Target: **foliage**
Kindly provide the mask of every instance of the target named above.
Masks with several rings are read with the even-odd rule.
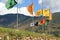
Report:
[[[48,36],[50,35],[43,33],[45,34],[33,32],[29,31],[21,30],[8,28],[4,28],[0,27],[0,35],[2,32],[3,35],[11,37],[10,38],[10,40],[12,40],[13,37],[17,37],[16,38],[20,37],[21,38],[33,36],[34,37],[45,37],[56,38],[56,37],[52,35],[53,36]]]

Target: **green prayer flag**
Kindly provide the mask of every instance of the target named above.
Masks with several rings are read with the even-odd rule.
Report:
[[[49,20],[46,20],[45,25],[47,26],[49,24]]]
[[[15,0],[8,0],[6,3],[6,8],[9,9],[15,6],[17,3]]]

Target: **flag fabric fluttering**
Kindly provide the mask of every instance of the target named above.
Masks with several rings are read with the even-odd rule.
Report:
[[[40,16],[41,15],[46,16],[50,16],[50,10],[48,9],[42,9],[44,10],[39,10],[36,12],[36,16]]]
[[[33,27],[34,26],[34,22],[32,22],[31,24],[30,22],[30,27]]]
[[[6,3],[6,8],[9,9],[14,7],[17,3],[15,0],[8,0]]]
[[[44,9],[43,12],[43,16],[48,16],[49,18],[50,14],[50,10],[48,9]]]
[[[45,24],[47,26],[48,25],[50,20],[52,20],[52,14],[50,13],[50,9],[42,9],[44,10],[39,10],[36,12],[36,16],[38,16],[42,15],[43,17],[43,19],[39,20],[41,21],[38,21],[36,25],[39,26],[37,25],[41,25]]]
[[[27,7],[28,12],[32,15],[33,15],[34,5],[33,3]]]
[[[52,14],[50,13],[50,9],[46,9],[44,10],[43,11],[43,16],[47,18],[46,19],[45,25],[47,26],[48,25],[50,20],[52,20]]]
[[[52,14],[50,12],[49,20],[52,20]]]
[[[40,16],[42,13],[42,15],[44,18],[39,21],[38,24],[38,25],[42,25],[45,24],[47,26],[48,25],[50,20],[52,20],[52,14],[50,13],[50,9],[42,9],[44,10],[39,10],[36,12],[36,16]]]
[[[46,27],[49,23],[49,19],[46,19],[45,25]]]
[[[35,23],[35,26],[39,26],[45,24],[46,27],[49,23],[49,19],[43,18],[43,19]]]
[[[38,10],[35,15],[38,16],[42,15],[42,10]]]
[[[46,21],[45,25],[48,25],[50,23],[48,22],[52,20],[52,14],[50,13],[49,17],[46,17]]]
[[[46,20],[46,18],[43,19],[39,21],[39,25],[41,25],[45,24]]]
[[[33,25],[38,26],[38,22],[37,22]]]

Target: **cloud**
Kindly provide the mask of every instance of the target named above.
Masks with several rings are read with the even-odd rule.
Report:
[[[44,9],[49,8],[50,8],[52,13],[56,12],[60,12],[60,0],[43,0],[43,4]],[[40,2],[37,3],[41,4],[42,2],[38,3]],[[42,0],[38,0],[40,1]]]
[[[0,9],[0,15],[4,15],[10,13],[16,14],[17,12],[17,7],[14,7],[8,10],[5,6],[5,4],[0,2],[0,6],[1,4]],[[20,7],[22,8],[18,8],[18,13],[23,14],[27,16],[33,16],[28,12],[27,7]]]
[[[24,2],[23,0],[17,0],[19,1],[15,0],[16,2],[20,3],[20,4]]]
[[[42,2],[42,0],[38,0],[38,3],[41,4]]]
[[[19,9],[19,13],[22,14],[32,16],[29,12],[28,13],[27,7],[22,7]]]
[[[17,4],[21,3],[20,4],[24,2],[23,0],[16,0],[15,1],[19,3]],[[1,2],[5,3],[9,0],[1,0]]]
[[[5,4],[0,2],[0,6],[1,4],[0,9],[0,15],[2,15],[10,13],[17,13],[17,8],[15,7],[9,10],[5,7]]]

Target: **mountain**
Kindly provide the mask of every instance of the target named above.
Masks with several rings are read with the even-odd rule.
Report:
[[[52,26],[56,27],[60,26],[60,12],[55,12],[57,13],[53,13],[52,19],[53,18],[50,24]]]
[[[11,26],[15,27],[17,23],[17,14],[7,14],[5,15],[0,15],[0,26],[11,27],[13,27]],[[41,18],[43,17],[36,17],[26,16],[22,14],[19,14],[18,17],[19,26],[22,26],[27,25],[31,23],[32,23],[33,20],[36,21],[40,19]]]
[[[41,19],[42,19],[42,16],[36,17],[35,15],[34,17],[30,16],[26,16],[22,14],[19,14],[18,17],[18,28],[20,29],[32,31],[39,32],[41,32],[41,28],[43,27],[36,27],[38,26],[30,27],[30,23],[34,22],[32,21],[36,22]],[[0,26],[4,27],[13,28],[17,28],[17,14],[7,14],[5,15],[0,15]],[[55,31],[59,31],[60,33],[59,29],[60,31],[60,19],[59,15],[60,17],[60,12],[57,12],[52,14],[53,16],[53,20],[49,22],[51,23],[46,27],[45,26],[47,32],[50,28],[52,33],[52,30],[54,32]],[[48,27],[49,27],[49,28],[48,29]]]
[[[60,19],[59,15],[60,17],[60,12],[55,12],[57,13],[53,13],[53,23],[56,23],[60,24]]]

